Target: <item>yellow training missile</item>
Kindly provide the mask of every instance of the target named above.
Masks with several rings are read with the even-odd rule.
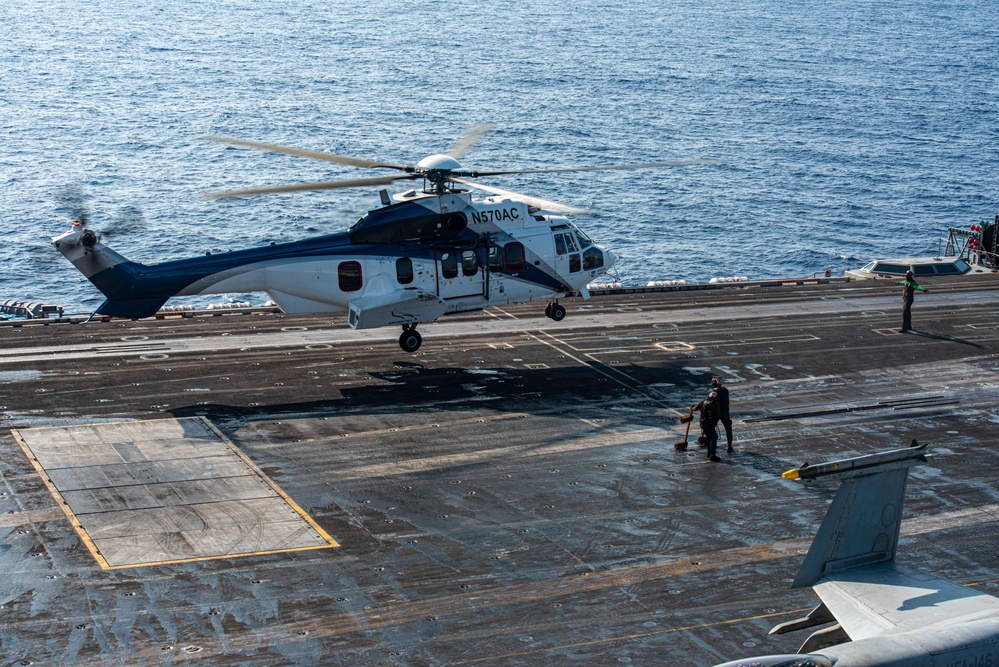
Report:
[[[886,468],[886,464],[898,463],[900,467],[905,467],[926,461],[926,444],[920,445],[914,440],[909,447],[831,462],[812,465],[805,464],[800,468],[788,470],[781,475],[783,479],[813,479],[832,476],[841,477],[872,473]]]

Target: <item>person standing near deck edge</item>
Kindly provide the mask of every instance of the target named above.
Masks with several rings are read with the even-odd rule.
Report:
[[[898,332],[905,333],[911,329],[911,309],[914,299],[914,294],[916,290],[928,293],[928,291],[918,284],[914,279],[912,271],[908,270],[905,275],[904,279],[895,284],[903,285],[903,318],[902,327]]]
[[[733,441],[732,422],[730,415],[730,405],[729,390],[723,384],[721,378],[713,377],[711,381],[712,390],[717,396],[716,400],[720,409],[720,420],[725,429],[727,441],[727,452],[731,454],[734,450],[732,445]]]

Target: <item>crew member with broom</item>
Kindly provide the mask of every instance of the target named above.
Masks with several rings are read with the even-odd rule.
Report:
[[[692,411],[700,411],[700,425],[704,442],[707,448],[707,458],[713,462],[720,462],[720,458],[716,455],[716,451],[718,438],[717,425],[721,418],[721,413],[716,394],[713,390],[705,399],[691,408]]]
[[[720,420],[725,429],[727,441],[727,451],[730,455],[734,452],[733,445],[733,441],[732,422],[730,414],[730,401],[728,388],[723,385],[721,377],[713,377],[711,380],[712,391],[717,394],[717,400],[720,410]]]

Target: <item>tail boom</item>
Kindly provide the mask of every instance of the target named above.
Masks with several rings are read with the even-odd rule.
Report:
[[[108,298],[97,311],[98,314],[120,317],[138,318],[153,316],[167,300],[170,295],[141,294],[140,287],[142,265],[132,262],[102,243],[99,234],[76,223],[71,230],[53,240],[53,245]]]

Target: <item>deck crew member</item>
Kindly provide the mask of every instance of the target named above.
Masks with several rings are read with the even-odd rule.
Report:
[[[716,450],[718,438],[717,427],[721,415],[717,399],[717,393],[711,392],[707,397],[699,403],[691,407],[691,410],[700,412],[700,425],[705,444],[707,447],[707,458],[713,462],[718,462],[721,460],[716,454]]]
[[[908,332],[911,328],[911,309],[914,299],[914,295],[916,290],[927,293],[928,291],[917,283],[914,279],[912,270],[908,270],[905,275],[904,279],[895,284],[903,285],[903,317],[902,326],[899,332],[904,333]]]
[[[727,441],[727,451],[729,454],[733,453],[733,440],[732,421],[730,415],[730,403],[729,390],[723,384],[721,378],[714,376],[711,380],[712,391],[717,395],[717,401],[720,411],[720,420],[725,429]]]

